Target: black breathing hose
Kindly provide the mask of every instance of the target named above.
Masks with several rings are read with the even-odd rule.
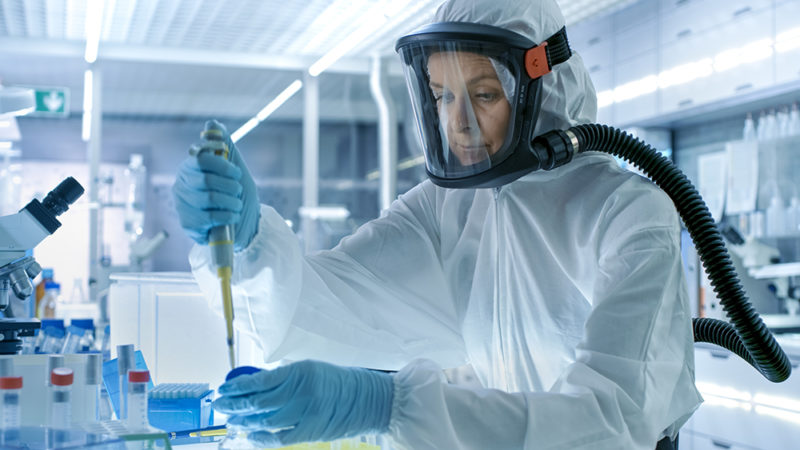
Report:
[[[771,382],[785,381],[791,373],[791,365],[787,357],[750,303],[740,283],[724,244],[723,239],[703,199],[689,180],[674,164],[647,144],[616,128],[598,124],[588,124],[573,127],[565,131],[557,130],[546,133],[534,139],[532,147],[534,156],[540,163],[539,169],[549,170],[569,162],[574,154],[586,151],[600,151],[619,157],[635,165],[641,170],[672,199],[697,249],[698,254],[712,286],[730,322],[705,318],[693,318],[694,341],[699,342],[708,342],[725,348],[738,355],[754,367]]]

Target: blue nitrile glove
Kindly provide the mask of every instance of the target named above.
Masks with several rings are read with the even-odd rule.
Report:
[[[213,226],[234,224],[234,246],[237,251],[246,247],[255,235],[260,214],[260,207],[256,185],[245,164],[237,148],[233,143],[224,125],[214,119],[205,123],[205,130],[220,130],[230,152],[228,161],[209,152],[202,152],[196,156],[189,156],[180,166],[172,190],[181,225],[189,237],[199,244],[207,244],[209,231]]]
[[[227,425],[248,430],[248,439],[264,446],[282,446],[300,442],[317,441],[327,441],[364,434],[382,433],[388,431],[393,395],[394,383],[391,375],[366,369],[343,367],[317,361],[306,360],[280,367],[274,370],[239,376],[228,381],[219,388],[220,397],[213,404],[214,409],[229,416]]]

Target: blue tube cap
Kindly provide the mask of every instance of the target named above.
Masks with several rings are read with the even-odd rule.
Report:
[[[89,318],[85,318],[83,319],[72,319],[71,321],[71,325],[74,326],[82,328],[85,330],[94,330],[94,326],[93,319]]]
[[[233,369],[226,375],[225,381],[228,381],[239,376],[244,375],[255,373],[262,371],[263,370],[252,366],[241,366]]]
[[[48,328],[44,328],[44,332],[47,336],[51,336],[59,339],[64,337],[65,335],[65,330],[62,328],[50,327],[46,327]]]
[[[41,319],[41,328],[44,329],[50,327],[62,329],[66,329],[65,328],[63,319],[43,318],[45,319]]]

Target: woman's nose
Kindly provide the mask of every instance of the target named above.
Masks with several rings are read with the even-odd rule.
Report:
[[[454,131],[462,132],[469,131],[472,126],[471,123],[469,111],[471,104],[465,96],[457,96],[452,103],[450,115]]]

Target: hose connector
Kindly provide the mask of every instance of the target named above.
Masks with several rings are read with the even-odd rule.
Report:
[[[538,162],[538,166],[533,170],[550,170],[568,163],[579,150],[579,142],[577,136],[569,130],[564,131],[560,130],[553,130],[537,137],[533,140],[531,148],[534,157]]]

